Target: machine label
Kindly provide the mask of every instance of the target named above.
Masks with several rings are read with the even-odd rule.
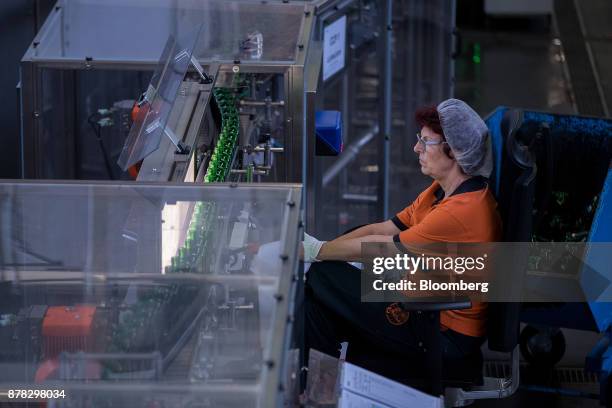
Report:
[[[324,28],[323,62],[323,80],[326,80],[345,67],[346,32],[346,16],[342,16],[342,17],[330,24]]]

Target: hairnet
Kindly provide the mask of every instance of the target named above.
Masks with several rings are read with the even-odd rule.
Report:
[[[488,178],[492,171],[493,166],[491,142],[488,127],[475,111],[463,101],[456,99],[449,99],[440,103],[436,108],[439,115],[441,124],[446,140],[453,152],[456,161],[465,173],[472,176],[480,175]]]

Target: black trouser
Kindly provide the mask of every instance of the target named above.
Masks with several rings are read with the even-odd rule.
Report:
[[[417,312],[410,312],[408,320],[400,325],[393,325],[387,318],[385,312],[389,303],[366,303],[360,301],[360,270],[345,262],[314,262],[307,274],[304,303],[305,323],[304,332],[306,353],[312,348],[333,356],[339,356],[340,342],[349,341],[347,360],[370,370],[398,380],[417,377],[422,373],[425,362],[424,358],[425,316]],[[441,347],[443,359],[458,359],[478,353],[484,339],[467,336],[448,329],[441,333]],[[397,364],[393,368],[388,364],[390,359],[396,360]]]

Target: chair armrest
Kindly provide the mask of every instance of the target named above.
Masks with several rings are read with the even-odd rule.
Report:
[[[423,302],[404,302],[400,303],[403,310],[410,311],[436,311],[455,310],[468,309],[472,307],[472,303],[468,297],[462,297],[454,300],[442,299],[442,298],[437,301],[436,298],[429,298],[431,301]]]

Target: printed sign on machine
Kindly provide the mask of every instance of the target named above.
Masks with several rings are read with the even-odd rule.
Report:
[[[344,68],[345,64],[346,32],[346,16],[342,16],[342,17],[330,24],[324,28],[323,64],[323,80],[325,81],[339,71]]]

